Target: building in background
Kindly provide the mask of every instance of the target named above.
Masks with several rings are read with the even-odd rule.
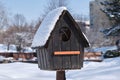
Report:
[[[112,25],[112,23],[106,15],[106,14],[101,11],[100,9],[104,7],[99,3],[106,0],[93,0],[95,1],[91,1],[90,4],[90,30],[86,33],[89,33],[87,35],[89,40],[91,44],[91,46],[98,47],[102,46],[115,45],[115,43],[118,38],[119,37],[105,37],[103,33],[101,31],[107,28],[110,28]]]

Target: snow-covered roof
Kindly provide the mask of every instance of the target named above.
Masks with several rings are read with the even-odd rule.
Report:
[[[83,35],[88,43],[89,46],[91,46],[89,41],[85,34],[82,32]]]
[[[50,35],[50,34],[54,28],[54,27],[56,23],[59,19],[59,18],[62,14],[63,11],[66,10],[66,7],[61,7],[56,9],[55,9],[49,13],[48,14],[42,22],[34,37],[31,47],[37,47],[44,46],[48,39]]]

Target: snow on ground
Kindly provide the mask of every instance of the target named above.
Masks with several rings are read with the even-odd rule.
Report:
[[[107,59],[100,63],[98,62],[88,62],[90,63],[86,62],[84,64],[84,68],[83,68],[79,71],[70,71],[67,75],[68,79],[71,80],[119,80],[120,72],[120,62],[119,64],[120,58],[114,58],[112,59]]]
[[[66,76],[67,80],[119,80],[120,78],[119,79],[120,73],[120,57],[116,58],[106,59],[102,62],[84,62],[84,67],[80,70],[70,70],[66,71]],[[16,62],[17,63],[1,64],[0,65],[0,80],[56,80],[56,72],[54,71],[44,71],[39,69],[37,64],[22,63]]]
[[[19,62],[15,63],[5,64],[0,64],[0,80],[45,80],[49,79],[50,80],[54,80],[55,76],[55,72],[51,71],[53,72],[49,71],[43,71],[38,68],[37,64],[22,63],[17,63]]]

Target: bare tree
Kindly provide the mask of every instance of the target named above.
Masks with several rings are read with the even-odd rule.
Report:
[[[25,17],[21,14],[16,14],[13,19],[13,26],[17,27],[20,32],[22,28],[23,27],[26,25],[26,21]]]
[[[35,24],[35,28],[34,33],[36,32],[40,25],[42,21],[41,17],[40,19],[39,17]]]
[[[3,43],[5,34],[3,33],[6,31],[4,31],[8,26],[8,18],[7,11],[3,4],[0,2],[0,43]]]
[[[68,0],[49,0],[47,6],[46,4],[43,16],[44,18],[47,14],[47,13],[56,8],[64,6],[67,7],[67,2],[66,1]]]
[[[75,20],[79,20],[79,22],[84,22],[89,20],[89,16],[82,14],[74,14],[73,17]]]
[[[23,37],[20,36],[24,36],[22,35],[23,31],[28,30],[26,29],[27,24],[25,18],[22,14],[16,14],[13,19],[13,23],[11,25],[10,24],[8,29],[6,29],[6,31],[4,32],[4,40],[3,40],[3,43],[7,44],[8,45],[8,48],[10,44],[15,44],[15,45],[18,45],[19,47],[22,47],[21,45],[23,45],[24,43],[21,42],[23,41]],[[9,49],[9,48],[8,49]]]
[[[7,28],[8,22],[7,12],[5,8],[0,1],[0,30],[4,29],[6,26]]]

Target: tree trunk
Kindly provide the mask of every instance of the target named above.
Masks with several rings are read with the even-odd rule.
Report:
[[[117,40],[116,42],[117,50],[120,51],[120,40]]]
[[[56,74],[56,80],[66,80],[65,73],[65,71],[57,71]]]

